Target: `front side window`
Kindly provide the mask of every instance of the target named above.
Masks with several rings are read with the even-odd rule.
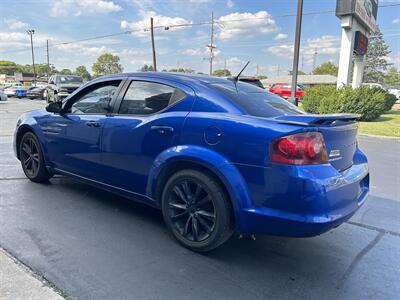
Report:
[[[119,114],[128,114],[147,115],[156,113],[166,108],[170,105],[185,98],[185,94],[179,90],[166,85],[157,83],[140,81],[132,81],[124,97],[119,110]]]
[[[69,110],[70,113],[77,114],[104,114],[108,112],[108,107],[111,100],[118,88],[120,81],[114,81],[109,83],[98,86],[88,88],[88,91],[84,92],[84,94],[78,97],[78,99],[74,102]]]

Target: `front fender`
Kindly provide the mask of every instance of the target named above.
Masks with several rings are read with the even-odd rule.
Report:
[[[247,185],[237,168],[225,158],[213,150],[199,146],[191,145],[180,145],[168,149],[159,154],[155,160],[149,174],[146,191],[147,196],[153,199],[156,199],[157,180],[164,169],[176,162],[187,162],[194,163],[206,168],[219,178],[226,188],[229,194],[234,210],[237,228],[241,227],[239,215],[242,210],[251,207],[251,200]]]
[[[34,117],[28,113],[21,116],[17,123],[17,126],[15,130],[14,137],[13,145],[15,154],[18,159],[18,151],[17,146],[20,141],[24,132],[30,131],[34,133],[37,137],[40,143],[46,165],[49,165],[48,158],[48,150],[47,146],[45,142],[46,140],[42,130],[37,121]]]

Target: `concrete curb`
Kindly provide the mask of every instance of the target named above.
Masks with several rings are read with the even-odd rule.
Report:
[[[365,134],[358,133],[358,136],[363,136],[367,137],[380,138],[384,139],[399,140],[400,142],[400,137],[386,136],[377,135]]]
[[[37,300],[47,299],[50,300],[65,300],[64,296],[62,292],[56,289],[54,285],[49,282],[43,277],[35,273],[28,267],[19,261],[9,253],[0,247],[0,300],[7,300],[26,299]]]

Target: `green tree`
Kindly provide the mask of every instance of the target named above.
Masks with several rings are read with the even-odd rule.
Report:
[[[196,72],[192,69],[188,68],[171,68],[173,69],[169,69],[168,72],[175,72],[190,73],[194,73]]]
[[[365,59],[365,63],[363,79],[364,82],[374,82],[382,83],[384,82],[385,74],[384,74],[387,69],[391,64],[386,59],[391,52],[388,45],[387,45],[381,32],[379,28],[375,33],[369,40],[368,48]]]
[[[74,73],[79,76],[83,78],[83,79],[87,81],[91,80],[91,76],[89,72],[87,70],[85,66],[81,65],[76,68]]]
[[[312,72],[312,74],[317,75],[330,75],[337,76],[338,74],[338,67],[331,62],[329,61],[327,62],[325,62],[315,68]]]
[[[0,63],[0,74],[13,75],[15,74],[13,73],[19,72],[19,65],[14,62],[10,61],[1,60]]]
[[[256,76],[259,80],[267,79],[268,77],[265,75],[260,75]]]
[[[152,65],[148,65],[146,64],[140,68],[140,71],[143,72],[147,72],[154,71],[153,67]]]
[[[70,69],[64,68],[66,69],[62,69],[60,72],[60,74],[65,75],[72,75],[72,71]]]
[[[123,69],[122,65],[120,64],[120,60],[119,56],[111,54],[112,53],[104,53],[98,57],[96,61],[93,65],[92,68],[93,73],[94,71],[94,77],[97,77],[110,74],[120,73],[124,70]]]
[[[300,75],[306,75],[306,73],[304,71],[300,70],[298,70],[297,74]],[[293,72],[291,69],[288,73],[288,75],[292,75],[293,73]]]
[[[388,71],[384,78],[384,82],[386,85],[393,86],[399,86],[400,84],[400,71],[395,68],[396,67],[391,67]]]
[[[213,71],[212,75],[220,77],[226,77],[231,76],[231,74],[230,70],[226,69],[218,69]]]

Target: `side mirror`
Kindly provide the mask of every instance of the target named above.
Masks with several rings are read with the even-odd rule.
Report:
[[[62,106],[61,108],[62,103],[60,102],[53,102],[49,103],[46,107],[46,111],[49,112],[53,113],[60,114],[62,110]]]

